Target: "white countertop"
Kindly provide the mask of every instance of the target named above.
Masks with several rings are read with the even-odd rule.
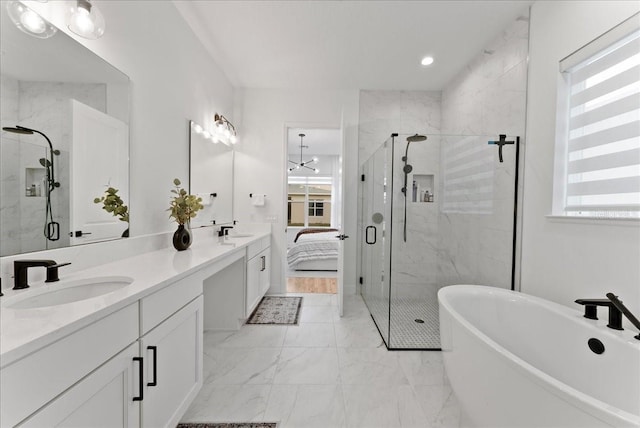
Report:
[[[0,367],[4,367],[34,351],[41,348],[162,288],[205,267],[239,251],[244,251],[249,244],[270,235],[270,232],[258,232],[249,237],[243,237],[228,239],[223,246],[210,228],[193,230],[194,240],[190,248],[184,251],[177,251],[172,247],[145,253],[119,261],[108,263],[67,275],[61,268],[59,282],[46,284],[42,281],[34,282],[28,290],[3,290],[5,296],[0,297]],[[130,277],[134,280],[131,284],[108,294],[80,301],[53,306],[29,309],[15,309],[4,306],[16,299],[21,299],[20,295],[34,290],[53,289],[78,280],[109,276]]]

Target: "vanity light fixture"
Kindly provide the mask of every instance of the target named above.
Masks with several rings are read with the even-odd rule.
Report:
[[[48,22],[33,10],[23,4],[19,1],[9,1],[7,4],[7,9],[9,17],[16,27],[25,33],[38,38],[46,39],[55,35],[58,29]]]
[[[302,152],[303,148],[307,148],[309,147],[303,144],[303,139],[306,135],[302,133],[299,136],[301,140],[300,143],[300,163],[293,161],[289,160],[290,164],[291,163],[295,165],[287,169],[289,173],[290,173],[301,168],[306,168],[315,172],[316,175],[321,171],[317,168],[312,168],[307,165],[313,163],[318,163],[319,159],[314,156],[311,160],[307,161],[303,161]]]
[[[105,22],[102,14],[97,7],[88,0],[77,0],[76,6],[71,8],[68,23],[68,28],[74,33],[88,39],[98,39],[104,34],[105,28]]]
[[[214,137],[226,144],[237,144],[237,133],[235,128],[233,124],[225,117],[216,113],[214,116],[214,119],[216,127]]]
[[[227,140],[223,140],[218,137],[215,131],[213,132],[207,130],[202,126],[192,121],[191,122],[191,127],[194,133],[201,135],[204,138],[216,144],[221,142],[228,146],[231,143]]]

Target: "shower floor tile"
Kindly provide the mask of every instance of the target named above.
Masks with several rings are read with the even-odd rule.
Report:
[[[409,298],[397,297],[391,299],[391,318],[389,339],[385,338],[388,342],[388,347],[392,349],[440,349],[439,322],[439,313],[437,297],[437,291],[433,291],[433,296],[422,298]],[[366,296],[365,300],[382,334],[386,335],[389,328],[388,318],[389,314],[389,303],[388,299]],[[415,320],[422,320],[422,323]]]

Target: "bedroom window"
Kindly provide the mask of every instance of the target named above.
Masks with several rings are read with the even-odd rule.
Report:
[[[331,227],[332,177],[289,177],[288,186],[288,226],[309,227]]]
[[[556,167],[554,177],[553,215],[568,217],[623,218],[640,218],[640,30],[634,16],[559,62],[561,75],[559,86],[556,149]]]

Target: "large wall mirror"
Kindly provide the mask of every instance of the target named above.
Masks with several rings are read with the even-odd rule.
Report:
[[[190,133],[190,181],[189,185],[190,193],[202,197],[204,207],[191,222],[191,227],[200,227],[214,224],[219,225],[233,222],[233,173],[234,153],[231,147],[206,137],[200,126],[191,121],[189,125]]]
[[[105,202],[113,207],[129,204],[129,78],[60,30],[49,39],[38,39],[20,31],[9,19],[6,8],[1,7],[0,107],[2,131],[0,138],[0,255],[4,256],[118,238],[128,235],[128,213],[121,207],[115,211],[108,212],[103,201],[95,203],[94,199],[109,196],[105,192],[110,188],[118,192]]]

